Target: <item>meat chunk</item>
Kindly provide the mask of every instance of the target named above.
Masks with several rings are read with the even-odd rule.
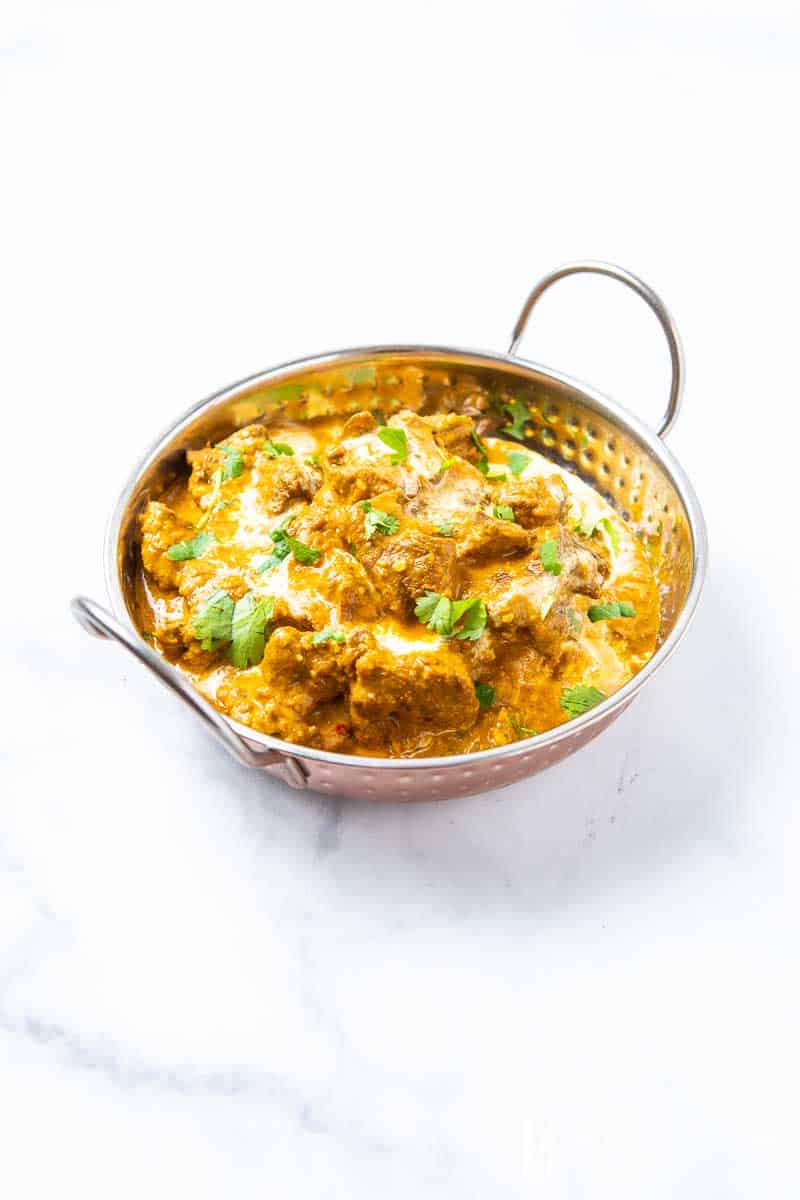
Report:
[[[429,590],[451,596],[458,594],[459,579],[455,545],[451,540],[428,534],[420,529],[410,526],[389,537],[373,540],[361,553],[379,591],[386,610],[399,615],[411,615],[417,599]]]
[[[369,651],[357,660],[356,679],[350,690],[350,713],[355,734],[364,745],[371,746],[389,743],[395,745],[433,733],[470,727],[476,719],[479,707],[472,681],[462,658],[448,647],[427,653],[394,654],[383,648]]]
[[[388,465],[365,463],[345,463],[340,466],[333,466],[328,472],[331,488],[335,495],[345,503],[350,504],[370,498],[396,487],[400,481],[399,472]]]
[[[253,424],[244,427],[215,445],[187,452],[187,460],[191,468],[188,486],[190,492],[198,501],[213,488],[217,471],[224,466],[231,450],[237,451],[241,456],[243,468],[251,468],[267,436],[267,429],[262,424]]]
[[[328,550],[318,566],[304,566],[294,561],[288,563],[288,577],[291,591],[301,597],[317,597],[327,610],[329,616],[332,607],[337,620],[348,623],[374,621],[380,613],[380,597],[363,564],[347,551],[334,548]],[[319,624],[319,615],[315,614],[314,624]]]
[[[477,463],[481,455],[472,437],[476,433],[475,424],[469,416],[453,413],[441,413],[422,418],[433,430],[436,443],[444,452],[446,456],[459,456],[473,463]]]
[[[171,651],[181,650],[187,643],[186,610],[186,603],[183,597],[176,594],[163,597],[151,597],[151,610],[152,633],[161,647]]]
[[[170,560],[165,554],[172,545],[192,539],[197,532],[193,526],[180,520],[170,508],[159,502],[154,501],[149,503],[140,517],[140,526],[142,533],[141,554],[144,567],[161,589],[173,589],[177,587],[179,572],[184,563]]]
[[[312,633],[281,626],[274,631],[267,644],[262,662],[257,666],[227,678],[218,688],[217,701],[220,708],[236,720],[284,740],[313,746],[321,743],[321,727],[326,717],[326,707],[347,694],[358,658],[374,646],[374,639],[365,631],[357,631],[340,644],[331,640],[314,645]]]
[[[566,507],[568,495],[566,486],[559,476],[553,475],[546,478],[540,477],[510,480],[501,486],[498,493],[498,503],[509,506],[513,509],[516,521],[527,530],[545,524],[553,524],[562,519]]]
[[[357,437],[363,434],[374,433],[378,428],[378,423],[373,413],[361,411],[352,415],[345,421],[340,434],[340,441],[345,441],[353,437]]]
[[[558,561],[562,564],[562,572],[558,577],[569,590],[593,597],[599,596],[610,569],[607,560],[597,551],[561,526],[552,526],[539,529],[536,534],[536,543],[540,547],[545,540],[556,540]]]
[[[490,517],[481,512],[476,512],[471,518],[467,527],[458,542],[457,554],[460,561],[476,563],[511,557],[528,551],[531,546],[530,534],[518,524],[512,521]]]
[[[471,514],[487,502],[489,493],[485,478],[476,468],[461,459],[457,459],[446,471],[440,472],[432,481],[423,481],[415,496],[406,502],[406,512],[434,525],[455,521],[457,530],[463,521],[471,519]]]
[[[343,432],[351,436],[343,436],[339,444],[327,452],[331,488],[344,502],[353,503],[392,489],[398,489],[407,497],[413,497],[419,491],[422,481],[434,478],[440,471],[444,456],[434,440],[433,431],[424,419],[406,409],[390,418],[387,428],[402,431],[405,435],[405,455],[396,463],[392,463],[393,449],[380,438],[381,431],[371,414],[356,414],[350,418]]]
[[[527,630],[537,650],[545,656],[558,659],[576,636],[570,609],[575,594],[598,596],[608,571],[607,564],[588,547],[584,546],[568,532],[554,528],[547,530],[557,543],[557,558],[562,570],[556,575],[546,572],[539,558],[534,556],[522,571],[499,571],[490,579],[485,597],[492,627],[506,631]]]
[[[300,461],[295,457],[286,457],[270,458],[263,455],[259,460],[254,480],[259,503],[265,513],[275,515],[283,513],[293,501],[312,499],[321,485],[323,475],[314,465]]]

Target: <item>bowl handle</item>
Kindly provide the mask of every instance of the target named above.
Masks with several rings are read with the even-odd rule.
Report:
[[[597,274],[618,280],[638,294],[649,306],[658,318],[667,339],[672,365],[672,376],[668,406],[658,432],[659,437],[665,437],[674,424],[680,408],[683,385],[684,366],[682,350],[678,333],[670,313],[659,297],[644,281],[621,267],[603,262],[586,260],[564,264],[540,280],[529,294],[514,328],[508,354],[515,355],[532,309],[544,292],[559,280],[571,275],[584,273]]]
[[[224,718],[173,668],[142,640],[140,636],[122,625],[103,607],[87,597],[77,596],[71,602],[71,611],[84,630],[94,636],[115,640],[182,700],[203,722],[239,763],[249,767],[277,766],[280,777],[293,787],[304,788],[308,785],[305,771],[299,762],[274,750],[258,750],[251,746],[232,729]]]

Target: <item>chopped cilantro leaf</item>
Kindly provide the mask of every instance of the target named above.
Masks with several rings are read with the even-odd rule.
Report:
[[[454,601],[445,596],[429,591],[416,602],[415,614],[420,621],[433,631],[446,638],[454,637],[460,640],[478,640],[488,621],[485,603],[480,599],[475,597]]]
[[[314,548],[288,535],[285,535],[285,540],[296,561],[305,565],[310,565],[316,563],[321,556],[321,551]]]
[[[454,528],[451,521],[444,521],[434,527],[440,535],[448,537],[453,536],[454,532]]]
[[[632,618],[636,616],[635,607],[628,602],[622,601],[593,605],[588,609],[587,614],[589,618],[593,623],[604,620],[623,618]]]
[[[225,460],[221,469],[221,481],[224,482],[238,477],[242,474],[244,467],[244,461],[241,453],[238,449],[224,445],[220,447],[225,452]]]
[[[615,524],[607,517],[602,517],[597,521],[597,525],[603,527],[608,535],[613,554],[618,554],[620,549],[620,543],[618,534]]]
[[[595,687],[582,684],[577,684],[563,689],[559,702],[562,709],[571,717],[576,717],[585,713],[606,699],[605,694]]]
[[[540,548],[540,559],[546,572],[555,576],[560,575],[562,570],[562,564],[558,559],[558,543],[556,539],[549,539],[544,542]]]
[[[282,456],[294,456],[294,451],[292,447],[284,443],[273,442],[268,436],[263,443],[262,450],[272,459]]]
[[[475,681],[474,686],[475,692],[480,708],[488,708],[493,704],[495,699],[495,689],[491,686],[487,684]]]
[[[204,650],[214,650],[231,639],[234,603],[231,597],[223,590],[217,590],[208,600],[193,622],[193,633],[200,642]]]
[[[383,412],[380,408],[375,408],[371,411],[373,416],[379,426],[386,426],[387,422],[385,416]]]
[[[199,558],[215,540],[214,536],[207,532],[200,532],[193,538],[170,546],[166,552],[166,557],[172,561],[184,561]]]
[[[511,522],[515,522],[516,518],[512,507],[505,505],[494,504],[492,510],[493,516],[497,519],[503,520]]]
[[[470,437],[480,456],[476,465],[478,470],[487,477],[489,473],[488,460],[488,449],[485,443],[480,437],[474,427],[470,432]]]
[[[525,426],[531,420],[529,408],[517,397],[512,403],[503,402],[502,407],[503,411],[508,417],[510,423],[501,427],[499,432],[506,433],[512,437],[523,440],[525,436]]]
[[[312,635],[312,645],[318,645],[329,641],[333,641],[337,643],[343,643],[345,640],[345,635],[340,631],[333,628],[327,628],[323,630],[316,632]]]
[[[275,545],[275,549],[270,557],[260,564],[256,571],[261,573],[279,564],[291,553],[298,562],[307,565],[315,563],[321,556],[321,551],[309,546],[288,534],[286,530],[286,526],[292,518],[292,514],[288,514],[281,522],[277,528],[271,531],[270,536]]]
[[[406,460],[408,455],[408,449],[406,433],[403,429],[386,426],[378,429],[378,436],[392,452],[390,461],[392,465],[396,465]]]
[[[433,631],[443,636],[450,636],[452,629],[452,601],[448,598],[437,593],[428,591],[425,595],[417,600],[415,607],[415,616],[424,624]]]
[[[247,592],[235,605],[232,616],[230,658],[232,664],[239,669],[256,665],[261,661],[269,631],[268,626],[274,610],[274,599],[270,597],[259,599],[251,592]]]
[[[513,714],[509,714],[509,721],[512,727],[517,734],[522,737],[531,736],[537,736],[538,732],[535,728],[527,727],[521,724],[517,718]]]
[[[470,598],[463,601],[453,602],[453,627],[461,621],[461,628],[454,632],[455,639],[462,640],[475,641],[481,636],[487,624],[488,616],[484,601],[479,598]]]
[[[304,464],[309,465],[319,466],[321,462],[320,454],[314,453],[304,458]]]
[[[376,532],[388,535],[396,533],[399,527],[399,519],[394,515],[373,507],[370,501],[362,501],[361,507],[365,513],[364,529],[367,540],[371,540]]]
[[[456,456],[451,456],[442,460],[439,469],[440,474],[444,474],[449,468],[455,464],[458,460]]]
[[[518,451],[514,451],[509,454],[507,459],[509,468],[512,474],[516,477],[520,476],[531,460],[529,456]]]

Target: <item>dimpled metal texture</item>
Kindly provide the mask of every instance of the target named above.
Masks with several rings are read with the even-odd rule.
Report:
[[[658,581],[662,604],[659,652],[616,697],[584,716],[534,738],[480,753],[444,759],[391,760],[333,754],[289,744],[228,722],[251,746],[279,753],[283,759],[262,768],[292,787],[377,801],[439,800],[505,787],[554,765],[602,732],[630,702],[682,635],[696,602],[704,568],[691,529],[704,533],[701,516],[689,484],[656,436],[606,398],[554,371],[504,356],[432,348],[382,347],[311,358],[249,379],[196,406],[159,441],[128,483],[109,528],[107,578],[115,609],[120,618],[135,626],[132,584],[139,556],[137,515],[148,500],[156,498],[185,466],[185,450],[219,439],[259,417],[302,419],[333,412],[357,412],[376,392],[387,413],[410,401],[422,412],[464,411],[489,424],[504,399],[522,399],[530,414],[524,444],[589,482],[629,522],[644,545]],[[369,394],[352,382],[370,375]]]

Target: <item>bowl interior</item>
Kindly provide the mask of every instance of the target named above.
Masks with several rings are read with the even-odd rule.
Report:
[[[696,566],[692,528],[701,518],[693,512],[690,489],[661,442],[634,418],[581,384],[537,366],[496,356],[422,348],[385,348],[342,353],[291,364],[241,382],[200,403],[159,439],[129,481],[111,524],[109,544],[109,583],[112,596],[122,598],[129,617],[136,623],[134,580],[139,556],[138,513],[149,500],[157,499],[178,474],[186,472],[185,450],[219,440],[250,421],[283,417],[300,421],[332,413],[348,413],[375,406],[377,395],[385,415],[407,406],[424,413],[449,409],[504,422],[503,405],[522,400],[530,414],[525,444],[576,474],[597,489],[635,529],[652,563],[661,593],[660,645],[668,638],[686,603]]]

